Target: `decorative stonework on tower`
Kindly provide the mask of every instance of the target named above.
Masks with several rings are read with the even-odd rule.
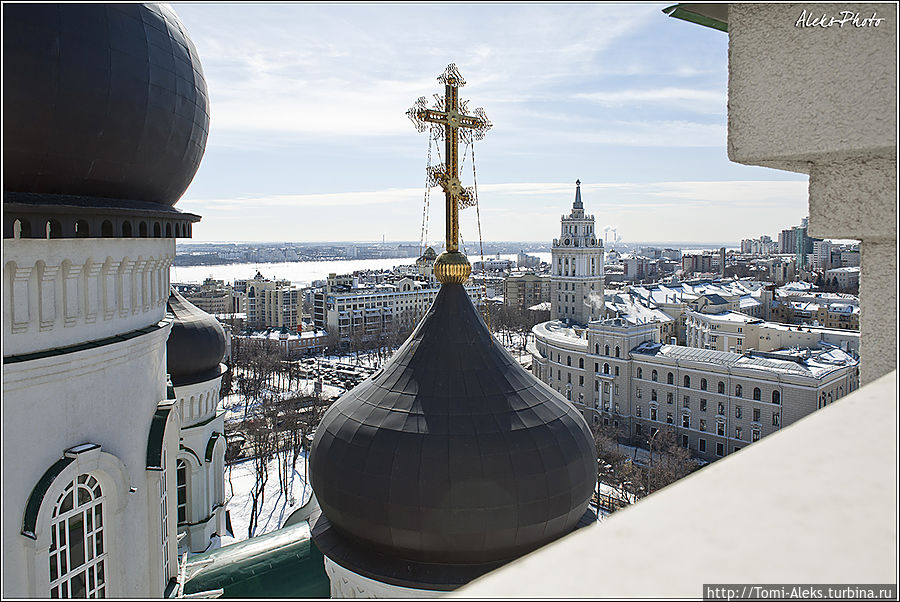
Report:
[[[561,232],[559,240],[554,238],[552,248],[551,295],[551,319],[566,320],[585,326],[589,321],[603,318],[605,310],[603,280],[603,267],[604,251],[602,238],[596,237],[594,215],[585,215],[580,188],[580,180],[576,180],[575,198],[570,215],[561,217]]]

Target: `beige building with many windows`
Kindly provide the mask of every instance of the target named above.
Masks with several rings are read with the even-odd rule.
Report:
[[[624,430],[639,445],[664,425],[674,429],[680,443],[700,457],[711,460],[737,450],[848,394],[859,386],[858,360],[851,354],[826,343],[815,349],[735,353],[659,343],[657,325],[653,322],[634,324],[620,317],[590,323],[587,328],[571,328],[556,320],[534,326],[535,341],[529,345],[533,373],[572,402],[590,423],[610,425]]]
[[[515,307],[523,310],[543,302],[550,301],[551,276],[547,274],[536,274],[532,272],[510,274],[504,281],[504,304],[508,307]]]

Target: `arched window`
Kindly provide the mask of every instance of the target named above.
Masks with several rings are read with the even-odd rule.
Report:
[[[735,386],[735,396],[740,397],[742,397],[742,386],[739,384]]]
[[[606,345],[605,348],[605,355],[608,356],[610,355],[610,349],[609,345]]]
[[[636,376],[638,379],[642,379],[642,368],[640,367],[637,368]]]
[[[672,372],[669,372],[667,375],[667,384],[674,384],[674,376]]]
[[[720,381],[719,380],[718,385],[717,391],[720,395],[725,393],[725,387],[724,382]]]
[[[108,220],[104,220],[101,225],[101,237],[108,238],[113,237],[113,228],[112,223]]]
[[[133,237],[133,229],[132,225],[130,221],[124,221],[122,225],[122,238],[129,238]]]
[[[579,368],[583,369],[584,367],[584,360],[583,358],[579,358]]]
[[[162,233],[161,226],[159,222],[154,222],[153,229],[153,234],[154,238],[160,238]]]
[[[90,474],[81,474],[67,486],[57,500],[52,514],[51,541],[49,550],[50,594],[51,598],[70,597],[104,597],[106,593],[106,571],[107,546],[105,541],[103,496],[99,482]]]
[[[188,471],[188,467],[187,462],[183,459],[178,459],[176,465],[176,479],[177,501],[177,523],[180,525],[188,521],[187,505]]]
[[[684,387],[686,388],[690,388],[690,379],[689,375],[685,375],[684,378]]]
[[[775,389],[772,393],[772,403],[775,404],[780,404],[780,392],[776,390]]]
[[[595,345],[595,354],[598,355],[599,355],[600,351],[599,343],[598,343],[596,344]]]
[[[753,400],[758,401],[762,400],[761,399],[761,389],[758,387],[754,387],[753,392]]]
[[[172,227],[171,223],[166,223],[165,230],[165,237],[168,238],[172,238]]]
[[[701,378],[700,385],[700,389],[704,391],[708,390],[707,389],[707,379],[703,378]]]
[[[605,374],[609,374],[610,372],[610,365],[607,363],[605,363],[603,367],[603,373]]]
[[[31,238],[31,226],[30,221],[22,219],[16,219],[14,222],[14,238]]]
[[[148,236],[148,227],[146,222],[145,221],[141,221],[139,225],[139,237],[140,237],[144,238]]]
[[[62,237],[62,228],[61,224],[58,220],[54,219],[49,219],[46,223],[46,230],[45,234],[47,239],[57,239]]]
[[[616,358],[620,357],[620,348],[621,347],[617,346],[615,348],[615,356]]]
[[[651,379],[653,382],[657,382],[658,380],[658,374],[656,370],[654,368],[651,373]]]
[[[86,238],[90,236],[90,230],[88,222],[84,220],[77,220],[75,223],[75,238]]]

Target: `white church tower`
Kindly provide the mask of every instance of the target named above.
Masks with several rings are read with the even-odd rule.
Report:
[[[586,326],[590,320],[601,319],[604,315],[603,262],[604,252],[602,239],[596,237],[594,215],[585,215],[581,196],[580,179],[576,183],[575,200],[570,214],[561,218],[561,237],[553,240],[551,282],[551,319],[568,321]]]

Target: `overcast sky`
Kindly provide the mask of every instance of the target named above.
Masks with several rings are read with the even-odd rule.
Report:
[[[173,4],[198,49],[210,93],[211,126],[206,153],[196,177],[177,207],[203,216],[194,229],[193,241],[419,240],[422,223],[428,136],[417,132],[404,113],[419,98],[443,91],[435,78],[454,61],[468,84],[459,91],[471,109],[482,106],[495,127],[474,147],[484,240],[548,240],[559,234],[559,216],[572,206],[575,179],[581,179],[585,209],[596,216],[597,229],[614,225],[623,241],[735,242],[795,225],[807,214],[807,176],[731,163],[726,154],[727,34],[664,16],[661,4],[469,4],[463,5],[405,4]],[[442,240],[444,230],[443,194],[432,191],[428,240]],[[477,240],[474,208],[462,212],[462,235],[467,240]],[[465,185],[472,185],[471,154],[461,169]]]

